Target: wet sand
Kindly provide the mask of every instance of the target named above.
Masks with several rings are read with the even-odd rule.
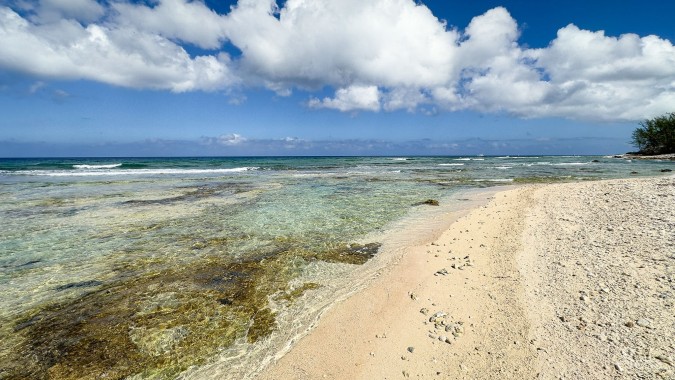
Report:
[[[263,379],[394,379],[405,378],[474,379],[643,378],[674,378],[675,338],[675,284],[675,177],[664,177],[546,185],[524,186],[497,193],[489,202],[460,217],[432,241],[408,249],[370,281],[367,286],[325,312],[314,329],[256,378]]]

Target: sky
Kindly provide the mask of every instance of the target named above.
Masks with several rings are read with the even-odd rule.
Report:
[[[614,154],[632,150],[629,137],[640,121],[675,111],[675,29],[672,25],[675,1],[653,0],[539,1],[365,0],[203,0],[0,0],[0,157],[91,156],[391,155]]]

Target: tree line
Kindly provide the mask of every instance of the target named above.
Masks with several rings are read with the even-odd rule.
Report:
[[[667,114],[643,121],[638,124],[641,126],[633,131],[631,143],[640,150],[637,154],[651,155],[675,153],[675,112]]]

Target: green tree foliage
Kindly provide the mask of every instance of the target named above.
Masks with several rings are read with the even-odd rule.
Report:
[[[639,149],[639,153],[651,155],[660,154],[675,153],[675,111],[661,116],[646,120],[640,123],[640,127],[633,131],[631,143]]]

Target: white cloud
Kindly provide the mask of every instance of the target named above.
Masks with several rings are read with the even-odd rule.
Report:
[[[216,138],[217,143],[221,145],[233,146],[234,145],[239,145],[247,141],[248,139],[240,135],[241,134],[231,133],[233,134],[222,135]]]
[[[116,20],[121,25],[130,27],[161,35],[167,38],[176,39],[209,49],[218,49],[226,39],[224,31],[225,25],[225,18],[219,15],[200,1],[176,0],[161,0],[152,9],[147,5],[118,2],[111,5],[118,14]]]
[[[230,61],[228,55],[190,57],[182,47],[160,36],[126,28],[118,28],[95,24],[83,26],[78,21],[63,19],[55,23],[33,24],[8,8],[0,7],[0,63],[0,67],[7,68],[43,77],[70,79],[88,79],[121,86],[139,88],[165,89],[177,92],[196,90],[216,90],[234,84],[236,80],[229,70]]]
[[[36,9],[36,19],[43,23],[48,22],[56,22],[62,18],[73,19],[84,22],[91,22],[100,18],[104,15],[105,11],[104,7],[94,0],[41,0]]]
[[[625,34],[619,37],[607,37],[602,31],[596,32],[581,30],[573,24],[559,30],[557,38],[546,48],[526,52],[536,60],[535,65],[548,75],[550,88],[542,103],[549,107],[527,110],[535,116],[561,116],[585,118],[634,120],[649,117],[671,111],[675,105],[675,48],[670,41],[653,36],[640,37],[634,34]]]
[[[466,80],[464,99],[460,100],[465,106],[486,111],[492,111],[511,110],[520,106],[540,102],[546,92],[546,84],[540,81],[540,74],[525,61],[524,53],[516,42],[519,36],[519,32],[515,21],[504,7],[499,7],[488,11],[483,15],[475,17],[465,31],[466,40],[462,42],[460,46],[463,75]]]
[[[412,112],[421,104],[429,102],[428,97],[417,88],[397,87],[399,88],[395,88],[383,95],[383,108],[388,111],[392,111],[400,109],[405,109]]]
[[[21,15],[8,7],[0,7],[0,67],[45,78],[85,79],[134,88],[168,89],[175,92],[202,90],[239,94],[247,87],[265,87],[284,97],[299,89],[310,92],[328,87],[336,89],[334,97],[312,98],[307,104],[313,108],[329,108],[347,112],[356,110],[373,111],[471,110],[508,113],[524,117],[558,117],[613,120],[636,120],[668,112],[675,108],[675,48],[670,41],[654,36],[623,35],[618,37],[607,36],[601,31],[582,30],[571,24],[559,30],[557,37],[544,49],[528,49],[519,44],[519,26],[506,9],[500,6],[474,18],[464,30],[450,29],[425,6],[410,0],[287,0],[281,9],[274,0],[241,0],[226,14],[217,14],[200,0],[156,0],[147,5],[118,0],[105,4],[91,0],[44,0],[23,2]],[[243,52],[234,60],[224,53],[191,57],[180,43],[188,43],[206,49],[220,50],[227,41]]]
[[[325,98],[321,100],[314,98],[309,101],[310,108],[327,108],[336,109],[342,111],[352,111],[356,110],[377,111],[380,109],[380,93],[377,86],[361,86],[356,85],[346,88],[342,88],[337,90],[334,98]]]
[[[464,39],[460,45],[461,52],[460,59],[460,64],[462,69],[469,68],[489,68],[494,61],[504,57],[508,57],[512,55],[513,51],[519,49],[516,41],[519,37],[519,33],[516,22],[504,7],[498,7],[488,11],[482,15],[474,17],[465,30],[463,35]]]
[[[561,82],[575,80],[580,77],[593,81],[629,81],[648,80],[672,78],[675,73],[675,56],[673,56],[673,46],[669,41],[661,39],[655,36],[649,36],[642,38],[635,34],[626,34],[616,37],[605,36],[603,31],[593,32],[580,29],[572,24],[558,31],[557,39],[553,40],[548,48],[536,50],[533,54],[547,71],[554,81]]]
[[[71,95],[67,92],[63,90],[58,89],[53,91],[52,96],[55,100],[62,100],[67,98]]]
[[[669,41],[653,36],[641,38],[632,34],[610,39],[599,32],[582,31],[572,25],[562,29],[548,48],[531,50],[520,47],[518,25],[505,8],[498,7],[474,18],[463,32],[450,30],[425,7],[408,0],[349,1],[345,2],[289,0],[281,10],[270,0],[244,0],[228,15],[227,32],[231,41],[243,51],[240,75],[255,80],[280,93],[294,87],[309,88],[331,85],[338,88],[334,97],[321,100],[314,98],[308,104],[315,108],[331,108],[343,111],[415,109],[422,104],[434,103],[448,110],[471,109],[486,112],[505,112],[525,117],[557,116],[590,119],[640,119],[668,111],[674,107],[675,51]]]
[[[290,86],[319,87],[325,85],[344,87],[355,84],[385,86],[428,86],[444,83],[451,79],[457,33],[449,30],[424,5],[416,5],[412,0],[374,0],[370,1],[352,0],[337,1],[321,0],[288,0],[275,18],[275,2],[263,0],[239,1],[239,5],[228,15],[227,32],[233,44],[243,51],[242,67],[249,76]]]
[[[37,81],[29,87],[29,94],[34,94],[41,90],[41,89],[45,87],[45,83],[42,81]]]

